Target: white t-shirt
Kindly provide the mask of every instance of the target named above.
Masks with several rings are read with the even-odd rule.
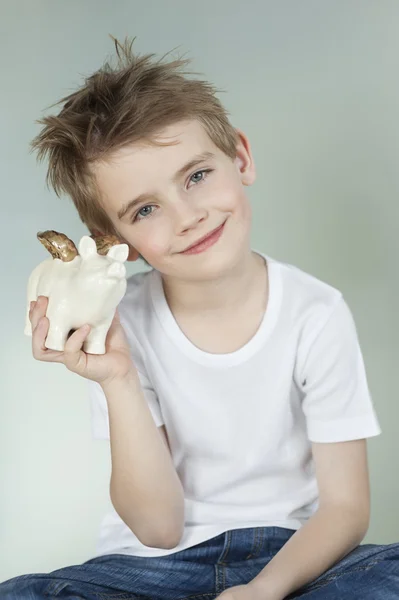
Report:
[[[157,426],[165,425],[175,468],[185,491],[185,529],[180,545],[173,549],[159,549],[143,546],[113,509],[103,520],[96,554],[122,553],[140,556],[161,556],[192,546],[229,530],[248,527],[273,526],[297,529],[314,513],[318,504],[318,491],[311,451],[311,442],[337,442],[371,437],[379,434],[380,430],[369,393],[362,356],[353,319],[341,292],[297,268],[277,261],[258,252],[267,261],[269,272],[269,301],[262,323],[252,339],[237,351],[226,354],[212,354],[200,350],[181,331],[170,310],[164,295],[161,275],[155,270],[130,276],[126,294],[119,307],[121,318],[148,403]],[[94,438],[109,438],[107,406],[103,392],[97,383],[89,382]]]

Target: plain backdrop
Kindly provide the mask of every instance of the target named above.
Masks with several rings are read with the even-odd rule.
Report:
[[[92,558],[101,517],[107,508],[110,465],[108,442],[91,440],[90,415],[85,383],[61,365],[39,363],[32,358],[30,340],[23,335],[26,283],[31,270],[48,255],[35,237],[39,229],[61,230],[77,241],[86,231],[68,198],[59,199],[45,187],[46,165],[38,165],[28,146],[39,128],[34,121],[52,110],[44,110],[76,88],[114,52],[110,37],[137,36],[136,51],[161,55],[173,49],[193,59],[193,68],[215,83],[234,123],[250,136],[258,170],[258,181],[249,191],[254,213],[253,246],[280,260],[294,264],[341,289],[355,316],[372,394],[384,434],[369,442],[372,495],[372,522],[366,541],[384,543],[399,541],[398,424],[398,335],[399,111],[399,2],[395,0],[200,0],[112,0],[0,0],[0,148],[2,252],[1,268],[1,366],[0,389],[1,415],[0,581],[22,573],[48,571]],[[143,264],[136,264],[128,271],[143,270]]]

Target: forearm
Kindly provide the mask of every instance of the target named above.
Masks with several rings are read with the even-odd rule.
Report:
[[[180,539],[184,521],[184,498],[182,486],[175,470],[170,454],[156,426],[144,396],[138,377],[134,373],[127,380],[114,382],[102,386],[107,399],[110,428],[112,471],[110,488],[111,498],[116,511],[144,545],[158,547],[174,547]]]
[[[291,593],[318,577],[360,544],[366,532],[368,525],[368,518],[362,516],[362,512],[353,508],[349,508],[334,506],[328,506],[317,511],[302,528],[298,530],[252,582],[259,591],[259,598],[263,598],[263,589],[265,600],[281,600]]]

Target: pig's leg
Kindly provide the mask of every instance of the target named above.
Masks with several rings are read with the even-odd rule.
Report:
[[[45,345],[48,349],[63,351],[68,337],[69,331],[69,327],[62,326],[56,325],[50,320],[49,330],[46,338]]]
[[[93,327],[89,333],[83,346],[83,350],[87,353],[92,354],[105,354],[105,342],[107,334],[112,322],[114,314],[112,314],[107,320],[99,325]]]
[[[46,315],[49,321],[49,329],[45,343],[45,346],[50,349],[59,351],[63,351],[71,328],[70,318],[66,313],[65,308],[54,300],[50,295],[47,308]]]

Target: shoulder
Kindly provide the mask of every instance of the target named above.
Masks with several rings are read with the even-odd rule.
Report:
[[[287,336],[296,343],[296,353],[307,353],[322,331],[335,331],[335,335],[340,336],[346,330],[353,336],[355,327],[352,314],[341,291],[333,285],[296,266],[266,256],[269,265],[270,297],[273,298],[273,284],[278,298],[278,330],[282,335]]]
[[[287,263],[273,259],[269,259],[275,268],[280,271],[284,286],[287,288],[287,291],[294,291],[301,297],[317,301],[331,303],[336,302],[338,298],[342,296],[341,291],[329,283],[292,264]]]
[[[341,291],[331,284],[315,276],[296,266],[267,257],[270,269],[271,287],[274,280],[281,289],[281,306],[283,315],[303,324],[311,322],[313,326],[326,322],[343,300],[343,295]]]
[[[295,336],[298,356],[307,356],[311,348],[328,353],[334,347],[343,350],[357,352],[357,330],[355,320],[351,310],[346,301],[342,292],[334,286],[320,279],[293,265],[271,259],[271,271],[277,273],[276,279],[280,279],[281,295],[280,323]]]

